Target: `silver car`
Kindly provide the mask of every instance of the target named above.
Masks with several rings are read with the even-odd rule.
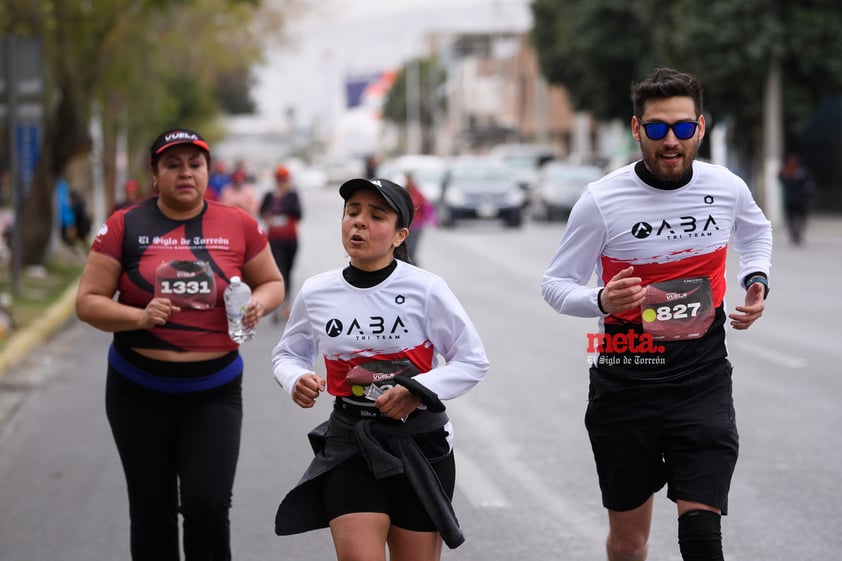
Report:
[[[589,183],[595,181],[604,175],[604,170],[600,166],[589,164],[582,164],[558,161],[553,161],[545,164],[540,170],[536,187],[532,194],[531,205],[531,215],[538,219],[549,220],[566,218],[573,206],[580,197],[585,186]]]
[[[438,216],[440,224],[445,227],[452,227],[461,219],[500,219],[507,227],[520,227],[522,223],[526,196],[524,191],[518,184],[510,168],[496,158],[485,156],[457,156],[449,161],[441,198],[438,205]]]

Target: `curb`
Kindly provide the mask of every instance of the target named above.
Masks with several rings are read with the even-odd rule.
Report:
[[[48,308],[43,316],[24,329],[14,334],[0,354],[0,380],[1,382],[8,370],[28,354],[39,344],[58,330],[74,312],[76,295],[79,281],[78,279],[67,287],[59,299]]]

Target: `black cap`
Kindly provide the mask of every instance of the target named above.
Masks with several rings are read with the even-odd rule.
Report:
[[[386,179],[378,178],[368,179],[360,178],[356,178],[347,181],[340,186],[339,192],[343,199],[347,201],[355,192],[362,188],[367,188],[376,190],[385,201],[389,207],[396,211],[401,218],[403,225],[408,228],[411,224],[414,213],[414,206],[411,198],[406,189],[395,183]]]
[[[210,152],[208,143],[197,133],[191,130],[181,128],[167,131],[158,136],[151,146],[150,153],[150,158],[153,160],[163,152],[173,146],[181,144],[191,144],[200,148],[209,154]]]

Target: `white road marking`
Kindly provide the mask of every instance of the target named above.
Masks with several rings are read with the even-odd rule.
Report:
[[[508,489],[517,489],[520,494],[516,502],[531,501],[536,511],[543,511],[564,526],[566,531],[597,543],[604,539],[604,531],[591,515],[572,505],[568,499],[552,491],[542,477],[531,468],[526,460],[518,456],[518,448],[513,439],[508,438],[500,419],[488,415],[480,408],[463,401],[459,408],[458,420],[454,419],[457,434],[456,439],[467,438],[464,434],[460,436],[459,426],[470,427],[471,438],[485,442],[494,455],[493,460],[495,473],[509,483]],[[456,449],[457,485],[472,505],[483,508],[506,508],[511,506],[501,489],[492,482],[480,462],[473,461],[457,442]]]
[[[474,507],[491,509],[498,508],[505,508],[510,506],[500,488],[493,483],[471,458],[468,454],[462,451],[456,453],[457,473],[457,485],[460,490]]]

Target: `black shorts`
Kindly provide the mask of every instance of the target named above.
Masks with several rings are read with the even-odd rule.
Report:
[[[363,457],[359,453],[325,474],[324,493],[324,504],[328,519],[331,520],[341,515],[356,512],[375,512],[388,514],[392,525],[411,531],[434,532],[438,530],[405,475],[401,474],[380,479],[374,477]],[[453,455],[446,440],[446,432],[442,430],[416,437],[423,452],[428,458],[447,496],[452,499],[455,486],[455,464]]]
[[[738,436],[732,394],[731,364],[726,359],[703,365],[680,378],[656,382],[644,382],[619,378],[591,369],[589,399],[585,420],[596,464],[604,506],[610,510],[627,511],[642,505],[651,495],[667,484],[667,496],[672,500],[696,501],[720,509],[723,515],[727,513],[727,502],[730,485],[738,455]]]

